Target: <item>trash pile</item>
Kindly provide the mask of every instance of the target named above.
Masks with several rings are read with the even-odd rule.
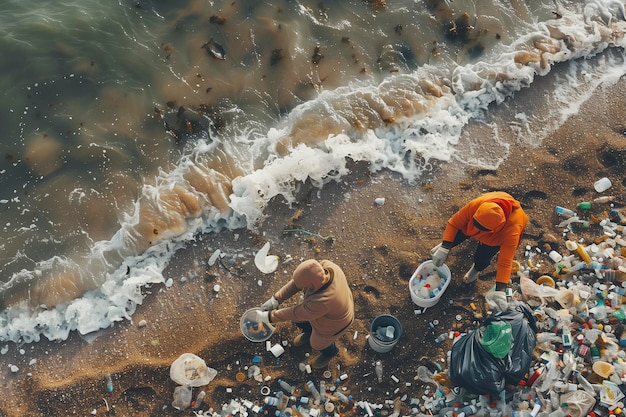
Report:
[[[183,410],[189,407],[198,408],[206,395],[205,391],[200,391],[197,395],[196,400],[192,402],[192,387],[200,387],[208,384],[216,377],[217,371],[207,366],[204,360],[192,353],[184,353],[174,361],[170,367],[170,378],[179,385],[174,389],[174,399],[171,405],[176,409]]]
[[[600,218],[591,214],[580,217],[573,211],[558,206],[556,212],[566,218],[557,226],[563,230],[565,244],[539,248],[525,247],[525,262],[520,263],[509,296],[510,308],[503,312],[493,312],[481,321],[479,326],[464,333],[450,331],[451,348],[448,354],[448,369],[433,370],[417,365],[415,379],[433,387],[420,395],[400,394],[397,387],[384,403],[372,403],[363,398],[353,398],[347,385],[347,373],[333,381],[329,370],[320,381],[309,380],[298,389],[282,378],[274,391],[264,385],[263,400],[233,399],[219,410],[194,411],[195,415],[232,416],[266,415],[281,417],[336,417],[348,415],[397,417],[401,415],[460,417],[476,416],[495,417],[586,417],[623,416],[626,390],[626,302],[626,241],[623,236],[626,219],[616,208]],[[393,326],[382,325],[372,329],[371,337],[392,338]],[[257,366],[253,378],[269,384],[271,378],[262,376]],[[373,374],[382,382],[382,364],[378,360]],[[580,237],[581,231],[588,235],[596,235],[590,243]],[[301,370],[306,379],[311,370],[301,363]],[[192,405],[190,392],[184,399],[184,406]],[[609,203],[613,197],[603,198],[592,204]],[[581,204],[578,209],[589,210],[591,204]],[[537,277],[546,268],[553,271]]]

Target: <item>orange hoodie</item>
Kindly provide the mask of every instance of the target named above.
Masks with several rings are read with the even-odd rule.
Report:
[[[503,192],[489,192],[478,197],[465,205],[448,220],[443,236],[443,241],[453,242],[458,230],[482,243],[491,246],[501,246],[497,261],[496,282],[509,284],[515,252],[520,244],[522,235],[528,221],[528,217],[521,207],[520,203],[507,193]],[[483,219],[486,223],[498,225],[491,231],[482,231],[474,225],[474,216],[478,219]],[[481,208],[484,202],[497,204],[497,208],[494,204],[487,204]],[[500,221],[497,216],[503,216]]]

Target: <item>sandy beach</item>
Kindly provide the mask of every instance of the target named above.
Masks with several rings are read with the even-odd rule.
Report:
[[[483,294],[494,285],[494,263],[472,287],[463,285],[460,278],[470,265],[474,246],[469,242],[452,251],[448,261],[454,279],[439,303],[418,315],[408,292],[408,281],[418,265],[429,258],[429,249],[440,241],[446,219],[467,201],[484,192],[496,190],[506,191],[521,201],[530,219],[516,260],[524,262],[524,247],[539,248],[543,256],[551,249],[565,251],[565,237],[555,225],[560,221],[553,209],[557,205],[573,208],[598,196],[592,185],[597,178],[609,177],[614,185],[604,195],[615,195],[614,207],[623,210],[626,202],[626,105],[626,82],[598,89],[579,111],[539,147],[518,143],[498,170],[466,169],[455,163],[439,164],[417,184],[408,184],[392,173],[384,172],[371,175],[366,166],[353,165],[354,174],[346,182],[329,184],[320,190],[305,183],[293,208],[275,200],[264,223],[256,230],[203,236],[180,252],[167,268],[166,278],[172,278],[173,286],[157,285],[144,289],[149,294],[132,318],[96,334],[81,337],[74,332],[66,341],[46,341],[26,345],[2,344],[0,416],[40,416],[97,415],[142,416],[194,415],[191,409],[178,413],[171,405],[175,384],[169,377],[170,364],[184,352],[196,353],[218,374],[205,388],[207,395],[199,410],[218,410],[232,398],[262,401],[261,387],[266,385],[276,392],[279,377],[301,389],[308,379],[317,383],[324,378],[322,371],[300,372],[298,364],[316,356],[309,349],[289,347],[278,359],[265,349],[265,344],[248,342],[239,331],[239,316],[247,309],[261,304],[286,282],[301,259],[329,259],[342,266],[352,286],[356,307],[356,321],[338,343],[340,354],[329,366],[331,383],[344,374],[348,377],[340,382],[354,398],[381,404],[396,397],[419,398],[430,386],[414,379],[419,364],[446,369],[446,355],[452,341],[437,344],[434,340],[441,332],[471,330],[486,313]],[[372,320],[380,314],[392,314],[402,322],[403,333],[390,353],[376,353],[366,342]],[[267,240],[271,242],[271,253],[281,257],[277,272],[265,275],[255,268],[253,256]],[[270,380],[259,382],[251,378],[238,383],[235,374],[246,371],[254,356],[261,356],[261,373]],[[541,79],[530,90],[519,92],[515,103],[531,106],[542,94]],[[289,342],[297,333],[294,326],[279,323],[271,343]],[[546,257],[531,273],[532,279],[555,270]],[[464,137],[470,142],[472,135],[490,134],[483,124],[473,124]],[[592,226],[574,237],[592,241],[602,233]],[[373,373],[375,360],[383,361],[384,383],[378,383]],[[217,248],[228,255],[210,267],[208,260]],[[599,217],[609,206],[593,206],[591,213]],[[352,406],[337,405],[344,416],[352,413]],[[114,389],[108,392],[104,381],[110,373]],[[409,415],[408,400],[403,403],[402,412]],[[379,197],[386,198],[383,206],[374,202]],[[495,110],[496,117],[507,109]]]

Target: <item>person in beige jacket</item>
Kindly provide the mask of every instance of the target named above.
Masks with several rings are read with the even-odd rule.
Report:
[[[287,283],[268,300],[261,307],[269,322],[273,323],[287,321],[291,321],[303,331],[293,339],[293,346],[302,346],[308,343],[314,349],[322,352],[311,365],[314,369],[321,369],[327,367],[331,360],[338,352],[335,342],[348,328],[354,320],[354,307],[353,296],[344,273],[339,266],[328,260],[306,260],[299,265],[293,273],[291,280]],[[304,296],[301,302],[290,307],[278,309],[279,304],[289,299],[300,291],[304,291]]]

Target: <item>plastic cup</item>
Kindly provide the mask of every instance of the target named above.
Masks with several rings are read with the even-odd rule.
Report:
[[[607,177],[603,177],[595,182],[594,184],[594,188],[597,192],[601,192],[605,191],[611,187],[612,185],[611,181]]]
[[[598,375],[604,379],[608,378],[611,374],[615,372],[615,369],[612,364],[611,364],[607,362],[598,360],[598,361],[594,362],[592,366],[593,371]]]

